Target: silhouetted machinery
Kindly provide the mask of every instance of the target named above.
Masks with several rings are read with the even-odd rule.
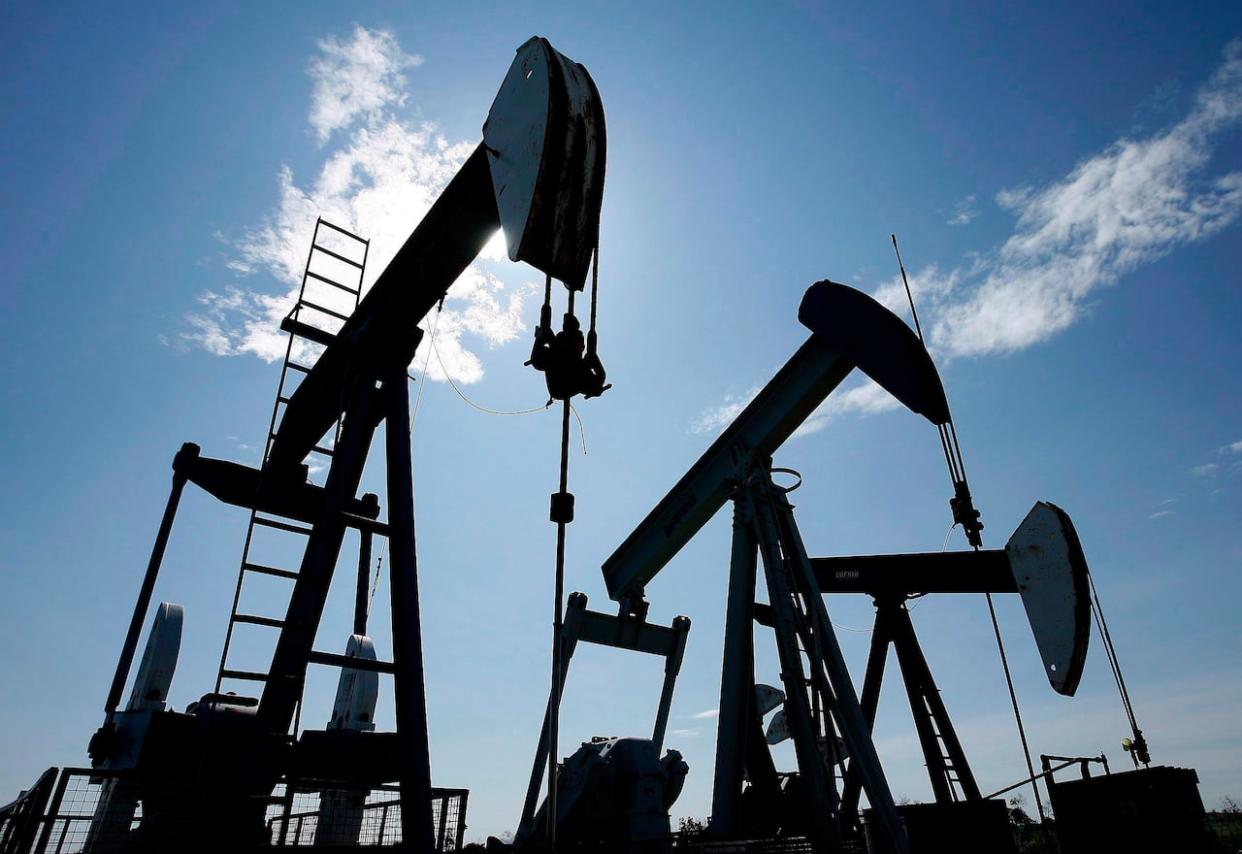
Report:
[[[570,290],[582,290],[597,241],[605,162],[605,126],[599,96],[586,70],[536,37],[520,48],[483,127],[484,138],[350,316],[303,297],[283,328],[324,348],[313,366],[285,364],[304,376],[290,393],[281,392],[261,469],[204,457],[188,444],[175,458],[173,487],[105,708],[107,720],[91,741],[91,758],[99,771],[126,772],[126,784],[111,789],[100,808],[113,820],[143,809],[135,830],[125,820],[108,843],[168,850],[248,848],[274,842],[265,818],[278,786],[322,790],[315,842],[356,842],[363,800],[373,788],[395,782],[400,786],[400,838],[411,851],[437,848],[427,737],[412,494],[407,368],[423,335],[418,325],[498,229],[504,227],[510,255],[564,282]],[[258,697],[214,690],[181,713],[163,707],[176,652],[181,610],[165,605],[153,630],[134,698],[124,711],[117,711],[185,484],[195,484],[220,500],[249,510],[256,524],[305,538],[297,570],[243,563],[243,572],[284,579],[293,585],[284,617],[234,613],[229,624],[274,628],[279,635],[267,670],[239,670],[222,661],[220,681],[260,683]],[[366,633],[366,571],[360,571],[354,632],[343,656],[312,648],[335,569],[347,532],[357,532],[365,556],[375,535],[388,538],[394,661],[378,661]],[[341,681],[330,725],[290,738],[310,664],[340,667]],[[384,423],[388,511],[383,522],[376,496],[355,497],[373,436]],[[379,673],[392,674],[397,726],[394,733],[376,732],[372,721]],[[322,488],[308,481],[306,457],[325,453],[331,459]],[[335,334],[305,318],[302,308],[343,320]],[[314,248],[361,270],[364,262],[320,245],[318,225]],[[360,296],[362,282],[354,289],[310,271],[306,275]],[[601,369],[584,372],[603,383]]]
[[[923,345],[900,319],[866,295],[828,280],[810,287],[798,315],[813,334],[603,565],[605,581],[623,616],[639,619],[645,612],[644,587],[728,500],[735,506],[710,832],[718,839],[742,839],[776,835],[809,836],[818,850],[834,851],[859,830],[858,797],[865,790],[870,805],[868,829],[876,850],[909,851],[902,819],[891,795],[870,736],[888,642],[896,645],[938,804],[951,811],[959,801],[982,801],[903,607],[905,596],[938,588],[1021,593],[1055,689],[1072,694],[1082,668],[1088,629],[1081,549],[1067,516],[1053,506],[1039,503],[1004,551],[946,555],[913,555],[820,559],[809,558],[784,488],[773,479],[772,454],[856,367],[913,411],[939,426],[950,418],[939,377]],[[877,600],[877,625],[862,700],[855,694],[822,595],[850,589],[871,593]],[[753,645],[756,623],[773,630],[785,689],[774,704],[771,689],[755,683]],[[792,737],[799,767],[796,775],[777,773],[767,742]],[[1007,812],[973,807],[972,818],[989,817],[1007,834]],[[779,705],[775,739],[765,738],[761,716]],[[757,557],[762,561],[768,604],[756,603]]]
[[[593,328],[584,336],[571,308],[597,253],[605,155],[603,106],[587,71],[534,38],[520,48],[489,114],[480,143],[363,299],[366,242],[320,220],[311,248],[358,270],[354,289],[308,268],[297,306],[281,326],[292,335],[261,467],[206,458],[190,443],[175,456],[172,488],[105,706],[106,719],[89,746],[100,788],[83,851],[243,850],[289,845],[326,849],[399,843],[420,853],[461,846],[461,814],[455,840],[446,838],[446,801],[431,787],[415,543],[407,368],[422,337],[418,324],[501,227],[512,257],[545,272],[548,283],[531,359],[556,399],[598,395],[607,388]],[[733,524],[709,838],[719,842],[802,837],[815,852],[837,852],[865,837],[870,852],[1012,851],[1005,802],[982,795],[915,634],[906,603],[914,595],[962,593],[1020,595],[1053,690],[1071,696],[1083,671],[1092,611],[1085,558],[1070,518],[1055,505],[1037,502],[1003,549],[984,550],[941,380],[919,336],[877,301],[845,285],[823,280],[809,288],[798,311],[810,337],[606,561],[601,569],[617,615],[590,611],[584,594],[571,594],[554,643],[554,677],[515,841],[521,850],[661,852],[671,845],[669,812],[689,771],[680,754],[664,746],[674,688],[691,624],[681,616],[665,627],[648,621],[645,588],[714,514],[732,502]],[[952,512],[976,550],[969,552],[814,558],[804,544],[774,453],[856,368],[938,428],[953,480]],[[184,621],[179,605],[159,606],[127,705],[119,708],[185,485],[250,511],[250,527],[216,688],[179,713],[166,705]],[[553,768],[548,799],[539,803],[570,663],[579,642],[661,657],[665,673],[650,737],[594,738]],[[895,649],[935,802],[899,807],[894,802],[871,737],[889,645]],[[1191,781],[1176,769],[1149,770],[1052,786],[1054,804],[1071,834],[1095,810],[1120,809],[1174,792],[1186,815],[1203,814]],[[860,696],[854,689],[825,604],[825,593],[871,595],[877,615]],[[356,536],[360,553],[353,628],[343,655],[314,649],[314,643],[346,535]],[[387,537],[394,660],[379,661],[367,629],[372,540]],[[340,668],[336,699],[325,729],[303,729],[299,721],[307,668],[312,664]],[[259,626],[278,633],[268,668],[257,671],[230,665],[229,643],[236,626]],[[283,618],[239,611],[243,581],[252,574],[292,584]],[[303,538],[297,570],[264,565],[251,556],[251,540],[261,528]],[[375,495],[356,496],[372,439],[384,423],[387,517]],[[780,689],[756,681],[754,637],[770,630],[780,662]],[[3,853],[29,850],[38,804],[30,799],[10,809],[26,823],[1,839]],[[374,721],[381,673],[391,675],[397,730],[377,733]],[[356,307],[348,316],[306,297],[312,279],[351,294]],[[310,837],[290,826],[292,797],[298,792],[318,792]],[[560,333],[551,329],[551,279],[567,285],[570,306]],[[574,515],[562,458],[562,490],[552,496],[552,518],[562,527]],[[794,743],[797,771],[778,772],[769,747],[788,738]],[[321,228],[362,247],[360,259],[320,244]],[[307,480],[311,453],[331,459],[323,487]],[[322,349],[313,366],[294,361],[294,337]],[[399,801],[374,805],[369,793],[396,783]],[[1146,748],[1131,715],[1136,763],[1147,763]],[[239,682],[262,686],[256,697],[222,689]],[[56,818],[46,820],[34,850],[45,851]],[[306,319],[315,313],[341,321],[335,332]],[[363,829],[375,806],[384,806],[377,833]],[[283,802],[285,817],[274,825],[270,809]],[[390,806],[399,834],[386,834]],[[767,603],[756,598],[761,568]],[[47,799],[47,774],[36,795]]]

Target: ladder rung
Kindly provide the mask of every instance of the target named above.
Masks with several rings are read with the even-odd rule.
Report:
[[[309,301],[303,298],[298,304],[298,308],[308,308],[323,313],[340,320],[345,321],[349,321],[349,316]]]
[[[310,526],[298,525],[273,519],[256,516],[254,520],[255,524],[292,533],[303,534],[310,534],[312,530]],[[279,570],[281,573],[285,570]]]
[[[313,249],[324,253],[336,259],[353,266],[359,269],[363,269],[363,264],[317,244],[312,247]]]
[[[335,224],[321,218],[319,219],[319,223],[364,244],[369,244],[369,240],[361,237]]]
[[[268,681],[269,674],[258,672],[226,669],[222,669],[220,673],[222,678],[234,679],[252,681]]]
[[[325,330],[310,325],[291,317],[286,317],[281,322],[280,328],[285,331],[324,346],[329,346],[335,339],[335,335]]]
[[[234,614],[233,618],[233,622],[257,625],[275,628],[283,628],[285,624],[283,620],[267,617],[245,614]]]
[[[314,272],[307,270],[307,276],[339,289],[354,296],[358,295],[359,291]]]
[[[335,450],[316,445],[312,448],[312,452],[331,457],[334,456]]]
[[[375,660],[318,651],[312,650],[308,656],[308,662],[318,664],[373,672],[390,674],[395,672],[395,665],[391,662]]]
[[[291,398],[281,395],[277,395],[277,403],[289,404]]]
[[[309,374],[312,368],[290,361],[286,363],[286,367],[305,374]]]
[[[256,572],[260,575],[269,575],[278,578],[288,578],[293,581],[298,581],[298,573],[291,570],[279,570],[272,566],[264,566],[261,564],[242,564],[241,567],[242,572]]]

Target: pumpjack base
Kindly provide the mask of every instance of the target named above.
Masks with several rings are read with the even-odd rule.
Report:
[[[1013,854],[1017,852],[1006,802],[998,799],[948,803],[923,803],[898,805],[897,810],[906,834],[911,854],[938,854],[943,851],[958,854]],[[867,854],[890,854],[891,849],[878,838],[873,838],[874,817],[871,810],[864,810],[861,816]]]

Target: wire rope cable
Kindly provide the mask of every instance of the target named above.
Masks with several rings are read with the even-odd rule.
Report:
[[[946,423],[937,425],[944,454],[955,490],[954,509],[954,526],[961,520],[968,540],[975,551],[981,550],[980,525],[977,521],[978,515],[971,506],[963,457],[951,414],[948,410],[946,399]],[[992,595],[989,591],[985,596],[1017,729],[1041,824],[1047,819],[1035,774],[1029,745]],[[895,234],[890,234],[919,341],[926,347],[913,296]],[[963,499],[963,511],[970,509],[973,513],[974,523],[964,511],[959,517],[957,502]]]

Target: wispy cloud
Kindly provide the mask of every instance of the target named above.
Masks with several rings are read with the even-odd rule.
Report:
[[[309,121],[321,142],[325,142],[333,131],[349,127],[362,115],[372,124],[380,124],[386,110],[404,105],[407,98],[404,70],[423,64],[423,57],[404,53],[393,34],[385,31],[372,31],[357,25],[348,42],[331,36],[318,42],[319,54],[310,63],[308,73],[315,82]]]
[[[1223,462],[1210,461],[1190,468],[1190,474],[1199,479],[1214,480],[1220,475],[1233,476],[1242,474],[1242,459],[1236,459],[1237,456],[1242,455],[1242,441],[1237,441],[1219,447],[1216,452],[1216,456],[1226,458]]]
[[[701,720],[717,718],[719,714],[719,709],[708,709],[691,715],[692,718]]]
[[[1149,519],[1153,520],[1170,516],[1176,515],[1176,511],[1169,509],[1165,510],[1161,510],[1154,513],[1150,514]]]
[[[979,212],[975,204],[976,200],[976,196],[972,194],[959,201],[955,206],[953,214],[947,222],[947,224],[956,226],[968,224],[979,216]]]
[[[1242,211],[1242,171],[1214,172],[1212,157],[1222,136],[1242,122],[1242,43],[1241,39],[1228,45],[1219,68],[1197,94],[1185,118],[1144,139],[1122,138],[1099,153],[1078,163],[1065,177],[1045,185],[1003,190],[995,196],[998,204],[1017,218],[1013,232],[1002,244],[947,270],[930,265],[910,278],[934,355],[942,364],[950,359],[1008,354],[1036,345],[1071,327],[1090,307],[1093,294],[1133,271],[1183,246],[1205,239],[1235,222]],[[834,397],[815,415],[819,427],[839,411],[880,411],[883,392],[852,390],[854,398],[838,403]],[[877,289],[875,296],[895,311],[904,309],[905,293],[896,277]],[[728,407],[715,407],[694,423],[701,426],[718,421]]]
[[[1220,134],[1242,120],[1242,42],[1234,42],[1227,48],[1224,60],[1183,120],[1146,139],[1121,139],[1097,155],[1079,163],[1066,177],[1042,188],[1001,193],[997,201],[1017,216],[1015,232],[1000,247],[971,266],[964,278],[974,284],[965,295],[952,290],[932,305],[932,343],[949,357],[1009,353],[1046,340],[1080,319],[1091,293],[1182,245],[1204,239],[1232,223],[1242,211],[1242,172],[1208,175],[1211,157]]]
[[[275,208],[237,239],[224,238],[231,254],[226,263],[236,281],[198,296],[199,307],[187,316],[180,340],[218,355],[254,354],[270,362],[283,357],[286,340],[278,325],[295,303],[316,219],[318,215],[371,239],[365,287],[369,287],[471,152],[475,141],[450,141],[431,123],[413,124],[397,112],[407,101],[405,70],[418,66],[421,58],[404,53],[393,34],[356,27],[348,40],[326,38],[307,70],[314,82],[308,124],[322,141],[339,131],[348,131],[335,146],[325,149],[316,177],[301,184],[287,165],[278,172],[279,199]],[[511,288],[493,273],[476,265],[469,267],[449,291],[435,328],[437,359],[425,360],[431,337],[425,337],[413,364],[428,364],[428,377],[470,383],[483,377],[483,362],[472,348],[510,343],[524,330],[521,310],[534,285]],[[258,272],[267,272],[286,288],[280,294],[241,284],[245,279]],[[491,243],[484,256],[497,261],[503,257],[503,240]]]
[[[753,400],[760,390],[760,386],[754,386],[741,395],[726,395],[723,401],[720,405],[706,409],[692,423],[690,427],[691,432],[699,434],[712,433],[722,428],[734,420],[739,413]]]

